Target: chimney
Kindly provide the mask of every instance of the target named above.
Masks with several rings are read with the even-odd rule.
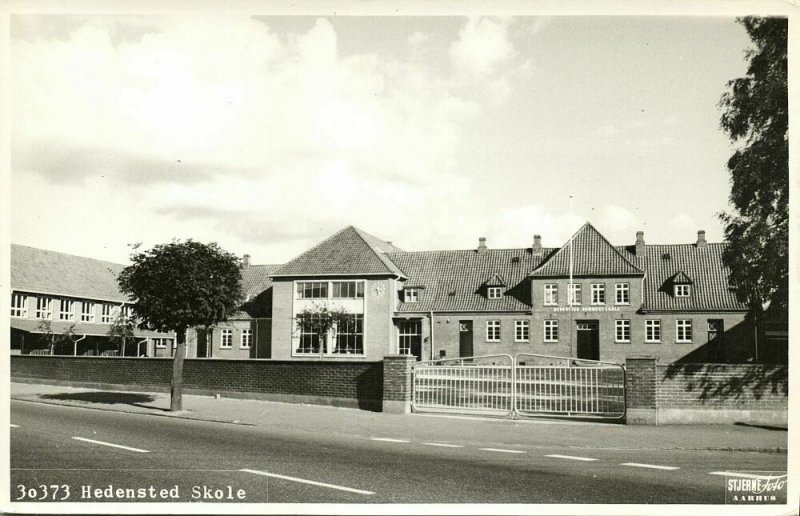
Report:
[[[532,255],[535,256],[542,256],[543,252],[541,242],[541,236],[537,234],[533,236]]]
[[[696,247],[699,248],[705,248],[707,244],[705,237],[705,231],[700,229],[697,233],[697,240]]]
[[[644,256],[645,252],[645,248],[644,233],[643,231],[637,231],[636,234],[635,253],[637,257]]]
[[[485,252],[487,249],[486,242],[486,238],[484,237],[480,237],[479,240],[479,244],[477,250],[478,254]]]
[[[250,256],[249,254],[245,254],[244,253],[242,263],[243,261],[243,267],[249,267],[250,265]]]

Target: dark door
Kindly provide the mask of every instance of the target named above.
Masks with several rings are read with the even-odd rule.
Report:
[[[592,360],[599,360],[599,330],[597,321],[578,321],[576,325],[577,331],[577,357]]]
[[[724,320],[720,319],[708,319],[708,345],[715,361],[723,361],[725,357],[724,354]]]
[[[197,343],[197,351],[196,356],[199,358],[207,358],[207,346],[208,344],[207,333],[205,329],[197,329],[196,333]]]
[[[473,343],[473,321],[469,320],[459,321],[459,357],[470,357],[474,356]]]

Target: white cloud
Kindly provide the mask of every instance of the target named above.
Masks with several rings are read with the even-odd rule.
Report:
[[[609,205],[604,208],[601,216],[599,222],[607,231],[618,234],[631,229],[639,227],[641,223],[636,215],[629,210],[623,207],[615,205]]]
[[[466,25],[461,31],[458,39],[450,48],[450,54],[456,65],[478,75],[490,74],[498,64],[508,61],[516,54],[508,36],[509,19],[470,18]]]

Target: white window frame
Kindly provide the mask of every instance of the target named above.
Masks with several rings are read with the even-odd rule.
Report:
[[[109,304],[104,302],[101,306],[101,323],[108,324],[113,322],[114,316],[114,305]]]
[[[616,319],[615,322],[615,343],[631,343],[631,321],[628,319]]]
[[[544,285],[543,296],[543,306],[558,306],[558,283],[549,283]]]
[[[502,297],[502,288],[500,287],[493,286],[487,288],[487,295],[488,299],[501,299]]]
[[[605,284],[595,284],[597,283],[591,285],[591,305],[605,305]]]
[[[674,297],[686,298],[690,297],[691,289],[689,284],[675,284],[674,287]]]
[[[419,288],[405,288],[403,292],[404,294],[404,303],[417,303],[419,300]]]
[[[692,319],[676,319],[676,332],[675,341],[678,343],[691,343],[693,335],[692,326]]]
[[[630,284],[626,282],[627,283],[615,283],[615,305],[630,305]],[[620,300],[622,296],[625,299]]]
[[[327,354],[333,356],[365,356],[364,325],[364,314],[358,313],[353,313],[352,327],[345,329],[348,331],[341,331],[336,327],[333,328],[329,337],[331,345]],[[344,336],[351,336],[360,337],[360,352],[348,353],[343,351],[348,348],[340,348],[339,343],[339,335]],[[360,331],[357,331],[360,327]]]
[[[645,343],[660,343],[662,334],[661,329],[661,319],[649,319],[645,321]]]
[[[233,339],[233,330],[230,328],[222,328],[220,331],[220,349],[232,349]]]
[[[240,349],[251,349],[253,340],[253,330],[248,328],[246,329],[242,329],[240,335]]]
[[[501,320],[487,320],[486,323],[486,342],[490,342],[495,343],[501,342]]]
[[[74,300],[62,298],[58,300],[59,304],[58,320],[63,321],[75,321]]]
[[[91,323],[95,322],[96,313],[96,307],[94,302],[88,301],[81,301],[81,313],[80,318],[81,322],[87,322]]]
[[[419,337],[421,343],[422,328],[422,324],[420,320],[405,320],[399,321],[398,328],[398,354],[411,355],[411,348],[410,344],[413,338]]]
[[[515,320],[514,341],[517,342],[530,342],[530,320]]]
[[[132,307],[129,305],[123,305],[119,308],[119,312],[120,316],[123,320],[128,320],[133,318],[133,314]]]
[[[297,281],[295,284],[295,295],[296,299],[329,299],[331,294],[331,287],[329,281]],[[321,293],[323,288],[325,292],[325,296],[315,297],[313,295],[313,291],[315,287],[319,288]],[[312,295],[307,297],[306,295],[306,285],[308,285]]]
[[[10,313],[11,317],[22,318],[27,318],[27,312],[28,314],[27,306],[28,296],[23,294],[12,293],[11,300]]]
[[[44,319],[48,320],[52,319],[52,303],[53,299],[49,297],[39,296],[37,297],[36,314],[36,319]]]
[[[167,342],[173,339],[163,338],[153,338],[154,344],[155,349],[167,349]]]
[[[543,342],[548,343],[557,343],[559,340],[559,321],[556,319],[545,319],[543,322]]]
[[[365,282],[362,280],[340,280],[330,282],[329,293],[331,299],[364,299],[365,295]],[[348,285],[348,291],[350,289],[351,284],[355,290],[355,296],[335,296],[336,285]]]
[[[582,306],[582,285],[579,283],[568,283],[568,306]]]

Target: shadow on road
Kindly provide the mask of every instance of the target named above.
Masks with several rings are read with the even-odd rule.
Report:
[[[146,403],[151,403],[156,400],[154,396],[147,394],[106,391],[98,391],[96,392],[61,393],[55,394],[47,394],[39,395],[40,399],[47,400],[76,401],[81,402],[105,404],[122,404],[163,411],[169,410]]]
[[[742,426],[749,427],[758,428],[775,431],[784,431],[784,432],[788,431],[788,427],[784,426],[779,426],[760,424],[751,424],[743,422],[737,422],[733,424],[736,426]]]

